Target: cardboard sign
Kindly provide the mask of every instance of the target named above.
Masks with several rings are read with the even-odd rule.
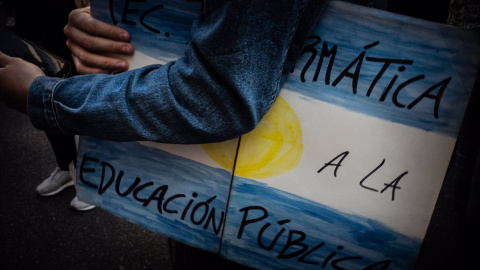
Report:
[[[330,2],[312,36],[307,41],[301,56],[283,88],[277,101],[254,131],[235,140],[203,145],[173,145],[148,142],[117,143],[86,137],[80,138],[77,172],[77,194],[81,199],[147,228],[195,247],[218,253],[230,260],[261,269],[409,269],[413,267],[443,181],[479,63],[479,41],[477,36],[453,27],[341,2]],[[188,42],[190,25],[200,11],[200,3],[188,1],[96,1],[91,2],[93,15],[107,22],[117,24],[130,32],[136,52],[130,63],[133,68],[153,63],[164,63],[182,57],[184,45]]]

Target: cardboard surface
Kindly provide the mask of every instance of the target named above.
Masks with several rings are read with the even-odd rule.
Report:
[[[207,145],[171,145],[148,142],[114,143],[86,137],[80,137],[77,191],[79,197],[140,225],[196,247],[219,253],[229,259],[247,265],[264,269],[296,268],[307,269],[343,267],[349,269],[412,269],[430,219],[454,146],[465,108],[479,63],[479,41],[476,35],[452,27],[341,2],[333,1],[329,5],[280,94],[278,100],[255,130],[235,140]],[[189,27],[200,10],[200,3],[184,1],[162,1],[162,6],[152,0],[141,3],[96,0],[91,3],[94,16],[126,28],[132,34],[132,42],[137,50],[130,62],[133,67],[154,63],[165,63],[183,56],[182,46],[189,40]],[[125,9],[137,9],[121,19]]]

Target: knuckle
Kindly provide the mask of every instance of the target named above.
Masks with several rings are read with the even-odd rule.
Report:
[[[77,61],[74,61],[74,64],[76,69],[78,73],[83,74],[82,72],[83,70],[83,65]]]
[[[79,12],[79,11],[75,9],[76,10],[73,10],[69,13],[68,18],[68,23],[76,22],[78,18]]]
[[[116,37],[117,35],[117,29],[114,28],[114,27],[110,27],[107,29],[107,33],[109,37]]]
[[[121,45],[116,43],[111,43],[109,47],[110,47],[109,50],[113,52],[120,52],[121,50]]]
[[[101,66],[106,69],[112,68],[112,66],[113,66],[111,62],[106,59],[104,59],[103,61],[102,59]]]
[[[83,45],[86,49],[92,50],[94,46],[95,42],[91,39],[87,37],[81,37],[79,41],[79,43]]]
[[[76,57],[80,60],[79,61],[86,58],[86,53],[84,51],[80,51],[76,53]]]
[[[68,37],[70,33],[70,28],[68,24],[63,28],[63,31],[64,35]]]
[[[84,19],[83,23],[86,29],[91,29],[89,30],[93,31],[97,30],[97,26],[96,21],[93,17],[89,17]]]

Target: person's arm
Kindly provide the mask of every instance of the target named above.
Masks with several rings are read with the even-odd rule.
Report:
[[[40,76],[46,76],[40,68],[33,64],[19,58],[12,58],[0,51],[0,101],[5,101],[7,106],[17,110],[18,112],[27,113],[27,102],[28,90],[34,79]]]
[[[185,57],[162,66],[154,65],[115,75],[85,75],[63,80],[45,77],[37,77],[30,88],[29,97],[29,114],[33,124],[40,129],[56,130],[68,134],[88,135],[116,141],[145,140],[172,143],[202,143],[220,141],[239,136],[253,129],[271,106],[278,94],[281,84],[291,67],[311,29],[315,24],[325,4],[325,0],[305,1],[205,1],[203,16],[196,20],[192,28],[192,40],[187,47]]]

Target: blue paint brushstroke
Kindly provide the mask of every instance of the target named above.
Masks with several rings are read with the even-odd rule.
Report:
[[[456,28],[370,8],[355,6],[353,15],[351,6],[344,3],[332,2],[325,12],[312,36],[321,37],[321,43],[315,47],[317,54],[314,61],[306,73],[304,84],[300,79],[301,71],[312,54],[307,52],[298,60],[294,71],[287,81],[284,88],[316,100],[321,100],[355,112],[454,137],[457,135],[479,64],[479,47],[480,41],[477,36]],[[393,63],[373,88],[370,97],[366,95],[371,83],[384,64],[368,62],[364,59],[360,72],[357,93],[353,94],[352,79],[347,77],[334,87],[333,82],[362,51],[366,52],[366,57],[398,59],[415,61],[412,65],[405,65],[406,69],[402,72],[397,69],[401,66]],[[403,81],[423,74],[425,78],[406,87],[398,96],[398,101],[407,106],[429,88],[447,78],[452,78],[443,95],[439,108],[438,119],[434,118],[434,100],[426,98],[410,109],[395,106],[392,101],[393,92]],[[324,58],[317,81],[313,80],[324,41],[330,50],[336,44],[338,49],[331,73],[330,82],[327,86],[325,75],[330,58]],[[378,100],[394,75],[398,75],[398,79],[384,102]],[[379,44],[365,51],[363,47],[377,41]],[[313,37],[306,41],[306,47],[314,42]],[[355,64],[349,71],[353,74],[356,66]],[[433,96],[438,93],[439,87],[432,92]]]
[[[378,221],[356,215],[343,213],[330,207],[311,201],[293,194],[272,188],[265,184],[245,178],[235,177],[222,245],[222,255],[242,264],[253,266],[262,269],[319,269],[329,254],[334,251],[338,254],[335,259],[351,256],[361,256],[361,260],[344,261],[338,265],[350,269],[361,269],[376,262],[387,260],[393,261],[388,269],[412,269],[421,244],[421,240],[409,237],[394,231]],[[304,232],[307,238],[301,242],[307,245],[310,249],[324,241],[325,245],[308,255],[304,259],[318,264],[308,264],[297,261],[301,254],[290,259],[280,259],[276,257],[284,247],[290,230],[296,230]],[[243,214],[239,210],[245,207],[254,205],[264,207],[268,212],[268,218],[246,226],[241,239],[237,238]],[[286,229],[279,238],[275,246],[270,250],[262,249],[256,241],[260,230],[267,222],[271,223],[262,236],[262,243],[268,246],[283,227]],[[300,246],[294,245],[287,250],[287,254],[300,250]],[[252,219],[262,216],[257,212],[252,211],[247,218]],[[287,219],[291,221],[279,226],[277,222]],[[324,269],[333,269],[329,262]],[[342,246],[343,250],[338,250],[337,246]]]
[[[83,200],[91,202],[112,213],[148,229],[197,247],[213,252],[219,252],[222,233],[216,234],[210,229],[204,230],[202,226],[196,226],[187,219],[183,220],[179,216],[194,192],[199,194],[192,206],[202,202],[216,194],[216,198],[209,206],[215,208],[217,214],[221,211],[225,211],[230,181],[231,173],[222,169],[216,169],[200,163],[153,148],[143,146],[135,142],[129,143],[121,143],[105,141],[89,137],[81,137],[77,167],[77,194]],[[343,262],[342,266],[357,270],[360,265],[366,266],[381,260],[390,259],[394,261],[389,269],[408,269],[413,266],[422,240],[408,237],[396,232],[377,221],[356,215],[343,213],[330,207],[311,201],[293,194],[275,189],[254,180],[236,177],[221,246],[222,255],[243,264],[254,266],[259,266],[263,269],[282,269],[286,267],[308,269],[318,268],[318,266],[297,262],[298,258],[282,260],[275,258],[283,246],[277,245],[270,251],[259,248],[256,239],[259,230],[267,221],[274,225],[264,232],[262,242],[269,244],[281,228],[289,229],[279,238],[278,243],[285,243],[288,230],[304,231],[307,237],[303,242],[311,248],[323,241],[326,245],[308,256],[308,260],[322,264],[326,256],[333,251],[338,252],[338,258],[348,256],[361,256],[362,260]],[[171,203],[168,208],[179,210],[179,214],[159,213],[155,201],[145,207],[130,195],[121,198],[115,190],[115,182],[102,195],[98,194],[97,189],[87,186],[79,180],[81,161],[84,154],[110,164],[114,167],[116,177],[122,169],[125,173],[120,186],[122,193],[131,185],[137,176],[144,182],[153,181],[154,185],[137,194],[143,198],[148,197],[154,189],[162,185],[169,185],[166,198],[175,194],[186,194],[185,198]],[[248,226],[240,240],[236,238],[243,214],[238,210],[244,207],[258,205],[266,208],[270,216],[264,221]],[[87,162],[84,167],[96,169],[95,173],[84,173],[84,179],[100,185],[101,163]],[[277,225],[277,221],[287,219],[292,221],[281,226]],[[104,181],[110,178],[111,174],[108,169]],[[343,246],[344,250],[336,250],[339,245]],[[296,249],[292,247],[288,252],[292,252]]]
[[[191,38],[190,30],[194,19],[200,14],[200,2],[191,2],[184,0],[167,1],[149,0],[140,3],[130,2],[127,9],[138,9],[138,12],[132,13],[127,13],[125,20],[135,22],[135,25],[122,22],[125,6],[125,0],[113,0],[114,19],[118,22],[117,26],[122,27],[130,33],[131,37],[131,41],[135,49],[151,57],[164,61],[168,61],[183,56],[187,43]],[[101,20],[109,23],[113,23],[110,12],[109,1],[95,0],[90,4],[95,7],[92,11],[93,16]],[[156,33],[141,25],[140,19],[144,13],[160,4],[162,4],[163,8],[154,10],[143,18],[143,23],[157,30],[161,33]]]
[[[424,130],[456,137],[474,81],[480,53],[478,36],[468,35],[460,29],[370,8],[334,1],[328,6],[313,34],[321,37],[322,41],[316,48],[319,53],[325,40],[331,47],[338,44],[338,53],[331,74],[331,81],[328,86],[325,82],[325,72],[328,62],[328,57],[324,62],[317,81],[313,81],[318,55],[305,75],[306,82],[300,82],[300,73],[311,53],[304,54],[297,62],[295,70],[285,83],[284,88],[310,98],[327,102],[355,112],[418,128]],[[175,0],[159,2],[165,6],[146,16],[144,22],[160,30],[160,34],[154,33],[139,24],[140,16],[149,9],[158,5],[159,1],[149,0],[144,3],[130,3],[129,9],[138,8],[138,13],[127,14],[127,20],[137,21],[136,26],[120,22],[124,11],[124,0],[114,0],[114,13],[119,25],[131,33],[133,46],[143,53],[160,60],[167,61],[183,56],[186,43],[190,40],[190,27],[194,19],[200,12],[200,3]],[[407,65],[405,71],[398,71],[399,65],[392,65],[377,83],[370,96],[366,97],[366,92],[382,65],[363,62],[360,74],[357,94],[353,94],[351,79],[347,77],[333,88],[332,83],[343,70],[364,50],[364,46],[377,41],[381,42],[376,46],[366,50],[366,57],[391,58],[415,61],[413,65]],[[452,78],[441,100],[437,120],[434,116],[434,100],[426,98],[410,109],[397,107],[391,102],[393,93],[399,85],[408,79],[424,74],[425,78],[406,87],[398,97],[399,104],[407,106],[429,88],[447,78]],[[94,16],[112,24],[107,1],[94,0],[92,3]],[[380,96],[395,74],[399,77],[384,102],[379,101]],[[440,89],[436,88],[431,94],[436,95]],[[165,37],[164,32],[169,32],[171,36]],[[306,45],[311,44],[312,40],[307,40]]]
[[[77,194],[82,199],[93,203],[104,209],[136,224],[194,246],[214,252],[218,252],[221,233],[215,234],[211,223],[207,229],[203,228],[204,223],[196,225],[190,221],[192,209],[200,202],[204,202],[213,196],[217,196],[209,205],[209,209],[215,208],[217,227],[219,226],[221,211],[225,212],[231,177],[231,172],[226,170],[213,168],[166,152],[158,149],[146,147],[136,142],[122,143],[105,141],[89,137],[81,137],[77,166]],[[125,173],[121,180],[120,191],[125,192],[138,176],[141,180],[141,184],[152,181],[154,185],[144,189],[137,195],[141,198],[148,198],[155,189],[163,185],[169,186],[165,198],[168,198],[176,194],[184,194],[186,197],[173,200],[167,205],[169,209],[178,210],[177,214],[167,213],[163,210],[162,215],[157,208],[157,202],[153,201],[146,207],[142,206],[142,202],[135,200],[131,194],[125,197],[119,196],[115,190],[115,181],[102,195],[98,194],[97,189],[86,185],[80,180],[81,162],[84,154],[110,164],[115,168],[115,180],[121,170]],[[101,164],[90,161],[85,164],[85,168],[94,168],[96,172],[84,172],[84,179],[100,186],[102,168]],[[194,200],[184,220],[180,218],[190,199]],[[112,174],[109,166],[105,166],[107,169],[104,178],[106,183]],[[202,217],[198,215],[194,218],[198,221]],[[199,194],[194,198],[193,193]]]

